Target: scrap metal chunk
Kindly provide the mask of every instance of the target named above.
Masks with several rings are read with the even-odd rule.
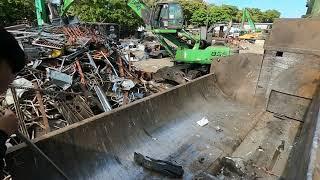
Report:
[[[150,170],[161,173],[162,174],[171,178],[179,178],[183,177],[184,171],[182,167],[171,163],[171,162],[160,160],[156,160],[151,158],[135,152],[134,155],[134,161],[141,166],[142,166]]]
[[[47,76],[52,79],[52,82],[63,89],[64,90],[68,89],[72,84],[73,80],[73,77],[70,75],[68,75],[64,73],[62,73],[58,71],[53,70],[48,68],[47,71]]]

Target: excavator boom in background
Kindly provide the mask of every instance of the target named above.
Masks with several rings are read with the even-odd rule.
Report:
[[[319,32],[320,22],[319,18],[302,18],[298,19],[277,19],[274,23],[270,35],[264,44],[264,54],[241,54],[223,58],[211,64],[212,73],[187,83],[108,112],[73,124],[32,140],[72,180],[130,179],[168,179],[172,176],[185,179],[294,179],[303,180],[320,179],[320,148],[319,144],[320,130],[320,36]],[[63,179],[60,173],[45,159],[24,145],[9,147],[6,157],[6,171],[10,172],[13,179],[41,179],[50,180]],[[169,27],[181,23],[170,14],[171,4],[159,4],[159,11],[150,11],[135,0],[131,3],[140,14],[140,18],[145,15],[153,31],[159,38],[177,40],[177,34],[183,33],[183,29]],[[314,1],[309,5],[308,16],[314,17],[318,15],[315,5],[320,1]],[[183,44],[176,49],[186,53],[186,58],[193,48],[187,48],[188,44]],[[197,46],[194,52],[202,52]],[[159,21],[153,21],[152,17]]]
[[[245,31],[245,30],[244,26],[246,21],[247,21],[250,27],[250,31],[255,32],[256,32],[257,29],[256,28],[255,24],[249,11],[247,8],[244,8],[242,17],[241,26],[241,31]]]
[[[216,59],[223,57],[232,55],[232,51],[229,47],[223,46],[210,46],[211,42],[209,43],[196,36],[190,34],[183,28],[184,18],[183,11],[181,5],[177,2],[162,2],[158,3],[152,8],[148,7],[142,0],[129,0],[128,5],[137,15],[143,19],[145,23],[158,39],[160,43],[174,59],[175,63],[180,65],[175,67],[175,71],[171,69],[161,74],[166,76],[165,79],[180,83],[185,81],[185,76],[188,79],[193,79],[209,72],[210,64]]]
[[[53,23],[55,21],[59,21],[65,16],[67,12],[74,2],[76,0],[61,0],[59,4],[52,3],[50,2],[46,2],[46,0],[35,0],[36,13],[38,26],[41,27],[46,23],[49,24]]]
[[[242,19],[240,29],[240,35],[239,39],[246,40],[255,40],[259,38],[262,34],[262,32],[256,28],[256,26],[248,9],[246,8],[244,8],[243,11]],[[248,30],[245,29],[245,23],[248,22],[250,29]]]

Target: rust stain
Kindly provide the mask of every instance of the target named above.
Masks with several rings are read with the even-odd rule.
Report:
[[[299,76],[301,76],[299,79],[305,82],[301,84],[301,85],[297,92],[298,95],[304,97],[312,97],[315,93],[316,89],[320,82],[320,70],[310,69],[309,70],[301,72],[299,72]]]

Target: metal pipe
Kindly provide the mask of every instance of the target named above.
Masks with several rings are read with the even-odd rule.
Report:
[[[14,100],[14,105],[16,112],[19,122],[19,128],[22,133],[26,135],[24,136],[28,136],[28,133],[26,125],[24,121],[24,116],[21,110],[18,96],[17,95],[15,88],[11,88],[13,87],[9,88],[11,89],[12,96]]]
[[[103,108],[105,112],[111,111],[112,109],[112,108],[110,104],[107,99],[107,98],[105,94],[99,86],[95,85],[94,88],[95,91],[99,99],[100,103],[101,103]]]
[[[113,65],[111,63],[108,59],[106,55],[101,51],[102,56],[103,55],[107,62],[112,68],[116,76],[119,77],[117,72]]]
[[[98,68],[96,64],[91,56],[87,51],[86,54],[89,60],[91,65],[95,68],[96,74],[98,72]]]
[[[21,133],[19,132],[17,132],[16,135],[31,148],[34,152],[38,153],[52,165],[64,178],[64,179],[68,180],[70,179],[49,157],[38,147],[30,140]]]

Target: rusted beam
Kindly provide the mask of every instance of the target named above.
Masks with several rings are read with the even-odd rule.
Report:
[[[123,94],[123,105],[125,105],[129,104],[130,100],[129,97],[129,91],[124,91]]]
[[[125,77],[125,75],[122,59],[121,57],[118,53],[117,51],[117,63],[120,75],[120,77]]]
[[[50,128],[47,116],[43,102],[43,98],[42,94],[38,91],[37,90],[36,95],[37,99],[40,107],[39,108],[40,111],[42,116],[44,127],[45,125],[45,132],[48,133],[51,131]],[[33,82],[33,86],[37,89],[39,89],[39,86],[37,82]]]
[[[87,85],[86,84],[85,78],[79,61],[78,58],[75,62],[76,66],[76,68],[80,76],[81,81],[80,79],[80,81],[83,86]]]

